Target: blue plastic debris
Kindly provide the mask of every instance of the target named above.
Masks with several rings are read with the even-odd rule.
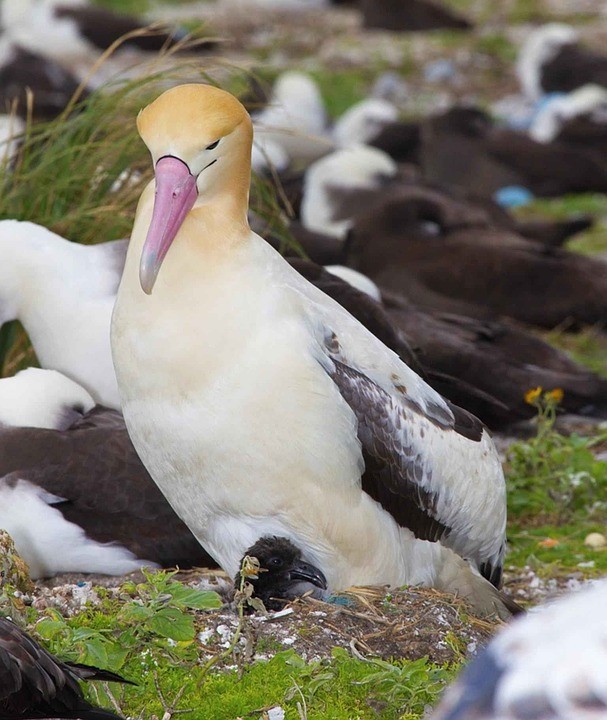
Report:
[[[533,201],[534,197],[533,193],[527,188],[520,186],[506,186],[495,192],[493,198],[501,206],[507,208],[512,208],[521,207],[526,205]]]

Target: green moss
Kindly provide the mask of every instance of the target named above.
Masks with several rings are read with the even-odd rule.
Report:
[[[605,533],[605,524],[577,519],[575,523],[560,525],[549,524],[532,527],[519,523],[511,523],[508,532],[509,550],[506,563],[520,568],[529,565],[540,575],[551,576],[574,572],[581,572],[586,575],[607,574],[607,550],[595,550],[584,545],[584,541],[588,534],[594,532]],[[557,541],[554,546],[551,541]]]

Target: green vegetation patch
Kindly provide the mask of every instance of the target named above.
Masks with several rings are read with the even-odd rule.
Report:
[[[573,333],[560,329],[556,329],[543,334],[544,339],[556,347],[567,352],[578,362],[604,377],[607,377],[607,335],[597,327],[587,327],[579,332]]]
[[[565,437],[554,429],[556,414],[562,391],[558,390],[543,393],[540,387],[526,393],[526,400],[538,409],[537,426],[537,435],[529,440],[514,443],[508,450],[506,475],[507,479],[509,517],[527,520],[537,525],[538,518],[548,519],[558,525],[577,518],[601,520],[607,516],[607,463],[596,459],[591,448],[607,440],[607,432],[601,432],[591,439],[574,433]]]
[[[29,607],[30,629],[56,656],[117,671],[136,685],[87,685],[89,698],[131,717],[162,717],[164,713],[187,712],[190,718],[232,720],[237,717],[258,716],[271,707],[282,706],[288,718],[323,718],[338,720],[369,717],[390,720],[422,718],[426,706],[434,704],[446,683],[457,669],[457,663],[442,666],[429,662],[426,658],[385,660],[362,655],[357,648],[335,648],[325,655],[307,660],[293,649],[281,650],[269,659],[253,659],[250,629],[256,625],[243,612],[243,603],[237,603],[236,612],[225,607],[219,611],[239,620],[235,631],[229,633],[225,624],[221,641],[209,639],[209,622],[222,603],[216,592],[199,590],[175,581],[171,572],[146,573],[145,583],[126,582],[117,589],[94,588],[88,602],[70,618],[49,607],[40,614]],[[210,645],[214,652],[207,658]]]
[[[537,574],[548,577],[580,572],[585,575],[607,574],[607,549],[591,549],[583,543],[589,534],[595,532],[605,534],[607,529],[604,523],[599,523],[588,520],[578,519],[575,523],[542,525],[533,528],[517,522],[511,523],[508,530],[509,551],[507,559],[507,563],[518,568],[529,566],[535,570]]]
[[[508,564],[521,568],[529,566],[539,574],[555,576],[581,572],[585,575],[593,575],[600,571],[607,572],[607,551],[586,546],[585,541],[589,533],[607,533],[607,463],[595,457],[596,448],[607,441],[607,432],[603,430],[588,438],[576,433],[564,436],[554,428],[559,399],[559,391],[545,392],[538,388],[527,393],[526,399],[538,409],[537,434],[531,439],[513,443],[508,450],[506,469],[509,519],[508,536],[509,545]]]

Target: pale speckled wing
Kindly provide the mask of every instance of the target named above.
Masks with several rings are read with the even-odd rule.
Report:
[[[438,541],[472,562],[481,574],[496,585],[500,583],[505,540],[506,503],[504,479],[498,455],[488,434],[480,422],[467,412],[451,405],[433,390],[395,355],[338,305],[311,286],[294,279],[294,285],[307,296],[305,306],[318,341],[318,359],[333,380],[358,421],[358,438],[362,446],[365,468],[362,480],[362,488],[386,509],[400,525],[408,528],[420,539]]]

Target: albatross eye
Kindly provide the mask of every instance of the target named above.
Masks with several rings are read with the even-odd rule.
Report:
[[[220,139],[217,140],[206,147],[206,150],[211,150],[215,149],[218,145],[220,141]]]
[[[283,562],[281,558],[274,556],[267,561],[268,568],[277,568],[282,566]]]

